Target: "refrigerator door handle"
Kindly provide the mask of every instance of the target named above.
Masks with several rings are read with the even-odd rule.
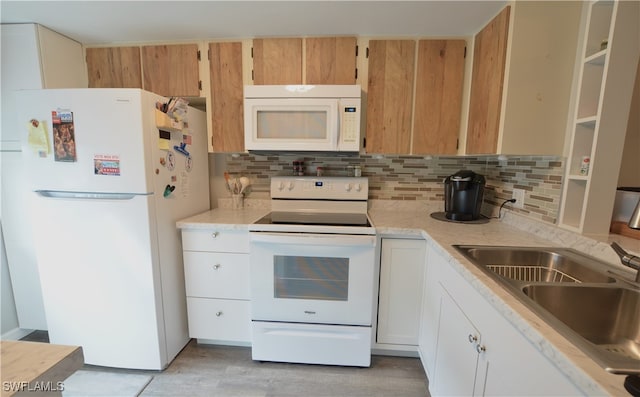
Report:
[[[125,193],[113,193],[91,192],[76,192],[64,191],[42,190],[36,190],[35,192],[40,196],[48,198],[78,199],[87,199],[110,200],[130,200],[141,194]],[[142,194],[143,195],[150,195],[148,194]]]

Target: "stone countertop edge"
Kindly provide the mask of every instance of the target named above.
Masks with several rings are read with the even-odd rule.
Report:
[[[370,209],[369,214],[378,236],[387,237],[424,238],[432,249],[437,250],[460,275],[465,279],[538,350],[553,363],[586,395],[628,395],[623,385],[625,376],[608,373],[502,287],[456,251],[452,244],[468,244],[522,246],[549,246],[574,248],[612,264],[631,277],[631,272],[616,262],[617,258],[607,244],[507,211],[500,220],[494,219],[485,224],[463,224],[441,221],[431,218],[428,214],[415,216],[422,211],[392,209]],[[268,213],[268,209],[250,209],[240,210],[214,209],[177,221],[177,228],[184,229],[247,230],[249,225]]]

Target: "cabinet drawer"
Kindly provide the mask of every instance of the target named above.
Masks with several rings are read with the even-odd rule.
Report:
[[[188,297],[187,301],[189,336],[193,338],[218,340],[236,342],[251,342],[251,328],[250,301],[196,298]]]
[[[196,251],[230,252],[245,253],[249,253],[249,236],[248,231],[220,230],[211,229],[205,230],[188,230],[186,229],[182,231],[183,250]]]
[[[234,253],[217,253],[184,251],[185,283],[187,296],[194,297],[237,299],[250,299],[250,284],[249,255]]]

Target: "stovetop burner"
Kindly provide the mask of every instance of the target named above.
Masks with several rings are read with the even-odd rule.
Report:
[[[275,224],[288,225],[290,224],[337,226],[371,227],[371,225],[366,214],[360,213],[340,213],[296,212],[289,212],[273,211],[254,223],[259,224]]]

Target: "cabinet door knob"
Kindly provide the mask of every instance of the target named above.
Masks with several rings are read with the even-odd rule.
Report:
[[[218,317],[219,317],[224,314],[223,313],[222,311],[221,311],[219,311],[214,314]]]
[[[216,270],[217,270],[222,266],[219,264],[215,264],[214,266],[213,264],[213,269]]]
[[[220,232],[215,232],[211,233],[212,238],[214,238],[214,239],[218,237],[219,233]]]
[[[469,343],[476,343],[478,340],[477,336],[470,334],[468,336]]]
[[[477,344],[476,347],[476,351],[480,354],[486,351],[486,349],[484,345]]]

